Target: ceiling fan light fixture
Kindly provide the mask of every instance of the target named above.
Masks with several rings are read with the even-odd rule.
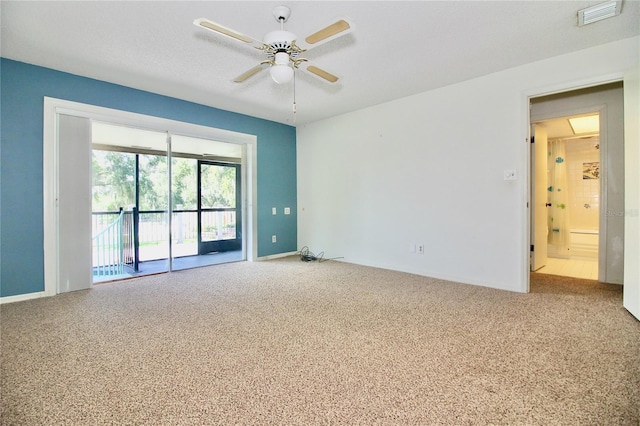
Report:
[[[288,54],[285,52],[279,52],[275,54],[274,63],[270,69],[270,74],[273,80],[278,84],[283,84],[289,82],[293,77],[294,70],[289,64],[290,59]]]
[[[293,68],[288,65],[276,64],[270,67],[270,74],[273,80],[278,84],[283,84],[288,82],[292,80],[294,72]]]

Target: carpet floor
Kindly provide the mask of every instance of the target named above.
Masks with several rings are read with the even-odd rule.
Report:
[[[640,323],[622,307],[622,286],[532,273],[530,294],[514,293],[334,261],[305,263],[294,257],[269,261],[232,263],[100,285],[88,290],[1,306],[1,423],[8,425],[73,425],[94,424],[143,425],[261,424],[436,425],[514,424],[523,425],[638,425],[640,420]]]

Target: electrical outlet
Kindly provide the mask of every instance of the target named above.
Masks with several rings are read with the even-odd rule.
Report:
[[[277,238],[276,235],[272,235],[272,243],[276,243],[277,242]]]
[[[417,253],[422,254],[424,254],[424,245],[420,244],[418,244],[417,247]]]

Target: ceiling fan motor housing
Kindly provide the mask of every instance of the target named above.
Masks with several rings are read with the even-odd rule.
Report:
[[[268,45],[271,46],[275,44],[291,46],[291,42],[296,39],[296,35],[288,31],[282,30],[275,30],[266,34],[263,39],[263,42]]]
[[[296,39],[296,35],[288,31],[282,30],[276,30],[268,33],[263,37],[263,42],[271,48],[271,51],[267,51],[267,55],[270,60],[274,58],[276,54],[282,52],[287,53],[292,60],[295,60],[299,54],[298,50],[292,49],[292,42]]]

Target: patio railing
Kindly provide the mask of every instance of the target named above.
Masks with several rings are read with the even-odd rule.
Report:
[[[124,274],[123,221],[125,214],[124,210],[121,208],[116,219],[98,232],[92,237],[93,263],[93,276],[100,277]]]
[[[138,211],[135,207],[130,211],[125,211],[121,208],[119,212],[93,212],[93,260],[94,274],[99,276],[125,273],[125,268],[131,272],[137,272],[141,262],[168,258],[168,216],[166,211]],[[173,255],[177,257],[194,255],[198,255],[198,210],[173,210],[172,215],[172,233]],[[236,211],[202,211],[202,237],[204,241],[236,239]]]

